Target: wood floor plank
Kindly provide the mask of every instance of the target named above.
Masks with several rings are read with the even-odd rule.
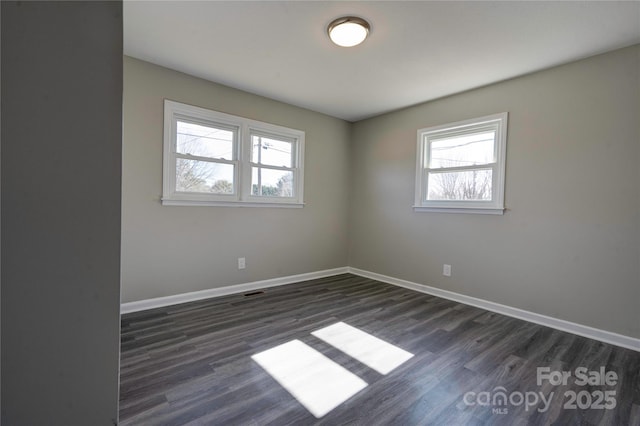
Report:
[[[123,315],[121,322],[121,366],[120,425],[408,425],[640,425],[640,353],[606,344],[458,303],[348,274],[266,289],[254,296],[232,295]],[[255,354],[296,338],[367,382],[365,388],[318,420],[250,357]],[[312,332],[342,321],[415,355],[384,376],[315,336]],[[573,371],[580,366],[594,371],[602,367],[617,374],[620,380],[613,386],[577,385],[573,376],[565,385],[537,384],[537,367],[547,367],[553,371]],[[616,408],[609,410],[587,408],[565,409],[565,392],[593,392],[605,390],[615,392]],[[478,395],[493,394],[503,388],[507,394],[537,392],[552,401],[546,411],[541,400],[531,407],[523,404],[491,405],[479,404]]]

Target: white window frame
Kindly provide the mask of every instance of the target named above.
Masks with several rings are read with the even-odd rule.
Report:
[[[164,105],[163,175],[163,184],[162,205],[173,206],[221,206],[244,207],[287,207],[299,208],[304,206],[303,196],[304,184],[304,150],[305,132],[298,130],[185,104],[170,100],[165,100]],[[182,192],[176,191],[176,158],[191,158],[202,160],[198,157],[187,156],[176,153],[177,133],[177,120],[232,130],[235,136],[233,143],[234,154],[232,160],[207,158],[206,161],[234,165],[234,194],[215,194]],[[265,135],[275,138],[281,138],[292,143],[292,167],[278,167],[266,165],[259,165],[251,162],[251,138],[253,134]],[[293,197],[279,197],[257,196],[251,194],[251,174],[253,166],[272,169],[292,171],[293,177]]]
[[[505,209],[504,202],[504,195],[506,164],[506,152],[508,113],[506,112],[442,125],[419,129],[417,133],[417,151],[415,197],[414,211],[421,212],[497,214],[502,215]],[[487,129],[495,130],[496,134],[494,146],[494,162],[481,165],[430,169],[429,164],[430,143],[434,139],[439,139],[449,136],[460,136],[468,134],[474,134]],[[455,171],[476,170],[479,169],[492,169],[492,197],[491,201],[469,200],[427,200],[428,188],[428,177],[431,170],[440,172],[447,171]]]

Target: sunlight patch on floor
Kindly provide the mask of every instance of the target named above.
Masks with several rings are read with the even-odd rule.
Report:
[[[288,342],[254,355],[250,357],[265,370],[309,411],[317,418],[320,418],[367,386],[365,382],[357,376],[309,346],[298,340]]]
[[[414,356],[414,355],[396,346],[378,338],[357,328],[351,326],[343,322],[342,321],[311,333],[314,336],[324,341],[383,375],[387,374]]]

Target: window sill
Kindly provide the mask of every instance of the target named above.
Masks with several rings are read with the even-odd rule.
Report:
[[[253,208],[257,207],[278,208],[303,208],[305,203],[289,202],[256,202],[234,201],[221,201],[199,200],[188,200],[166,199],[162,199],[161,202],[163,206],[199,206],[222,207],[246,207]]]
[[[478,214],[497,215],[503,215],[505,210],[504,208],[486,208],[450,207],[434,207],[418,206],[414,206],[413,208],[415,212],[423,212],[446,213]]]

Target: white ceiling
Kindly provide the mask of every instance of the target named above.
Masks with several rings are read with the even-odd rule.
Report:
[[[274,1],[255,2],[239,1],[126,1],[124,5],[124,54],[209,80],[351,121],[355,121],[389,111],[445,96],[640,42],[640,2],[527,2],[523,1],[495,2],[360,1],[356,2]],[[367,19],[371,25],[370,37],[360,47],[342,48],[332,45],[326,34],[326,25],[341,15],[355,15]]]

